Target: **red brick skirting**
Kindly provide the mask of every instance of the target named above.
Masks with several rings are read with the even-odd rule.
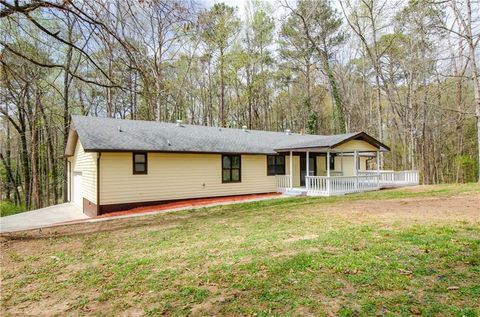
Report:
[[[96,217],[97,215],[97,205],[85,198],[83,198],[83,211],[87,216],[92,217]]]
[[[101,206],[102,214],[97,216],[96,218],[103,218],[119,216],[136,214],[140,213],[153,212],[165,210],[189,207],[198,207],[216,204],[240,201],[273,197],[282,195],[279,193],[265,193],[261,194],[254,194],[231,196],[216,197],[191,199],[172,201],[168,201],[161,203],[154,203],[147,206],[143,206],[131,208],[126,208],[123,210],[114,211],[105,213],[105,205]]]

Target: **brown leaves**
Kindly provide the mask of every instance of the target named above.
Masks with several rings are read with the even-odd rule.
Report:
[[[398,269],[399,273],[399,274],[404,275],[412,275],[413,273],[413,272],[408,270],[402,269]]]
[[[410,311],[413,315],[421,315],[421,311],[415,306],[411,306]]]
[[[354,275],[358,273],[359,272],[357,268],[353,268],[355,269],[346,269],[343,273],[347,275]]]

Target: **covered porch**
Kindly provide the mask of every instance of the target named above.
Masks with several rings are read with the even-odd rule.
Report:
[[[342,195],[352,193],[378,190],[382,188],[418,185],[419,181],[418,171],[396,171],[379,169],[381,152],[389,151],[389,148],[377,141],[366,136],[361,136],[360,138],[351,140],[330,146],[323,145],[303,147],[299,146],[276,150],[279,154],[285,156],[285,175],[276,175],[277,191],[291,195],[324,196]]]

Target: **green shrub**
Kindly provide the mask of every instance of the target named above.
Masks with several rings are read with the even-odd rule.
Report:
[[[8,216],[11,215],[19,213],[26,211],[25,210],[24,206],[20,206],[4,200],[5,201],[0,201],[0,217]]]

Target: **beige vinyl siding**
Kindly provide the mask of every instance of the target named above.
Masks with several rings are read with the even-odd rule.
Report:
[[[354,157],[350,155],[355,151],[376,151],[379,149],[367,142],[362,140],[351,140],[332,149],[337,152],[341,151],[351,153],[348,156],[346,155],[343,156],[343,176],[353,176],[355,172]],[[326,175],[326,156],[317,156],[317,175]],[[342,169],[341,154],[337,153],[335,157],[335,167],[334,171],[340,172]],[[366,170],[366,165],[367,157],[359,157],[360,162],[360,166],[359,171]]]
[[[359,171],[366,171],[367,169],[367,162],[368,158],[366,157],[360,157],[359,160],[360,160]]]
[[[326,156],[317,156],[317,175],[321,176],[325,176],[326,174]],[[341,172],[342,166],[341,157],[338,153],[336,157],[335,155],[335,169],[331,171]],[[347,160],[350,159],[352,160],[352,165],[353,163],[353,158],[349,158],[344,156],[343,160],[344,166],[343,164],[344,170],[344,172],[347,167],[348,168],[346,164]]]
[[[295,187],[299,187],[300,185],[300,156],[293,155],[292,163],[293,167],[293,186]],[[286,175],[290,175],[290,157],[288,153],[285,158],[286,158],[285,162],[286,166],[285,167],[286,171]]]
[[[222,183],[222,166],[220,154],[155,153],[148,153],[148,175],[132,175],[132,153],[102,153],[100,160],[100,199],[101,205],[135,202],[143,202],[234,195],[272,192],[276,192],[276,185],[275,176],[267,176],[267,170],[266,155],[241,155],[241,183]]]
[[[318,176],[321,176],[326,175],[326,157],[324,156],[317,156],[316,158],[317,170],[316,172]]]
[[[354,156],[345,156],[344,154],[343,161],[343,176],[353,176],[355,172],[354,169]],[[326,156],[317,156],[317,175],[322,176],[326,175]],[[339,172],[342,171],[342,159],[340,154],[335,155],[335,168],[333,171]],[[366,170],[366,163],[367,157],[359,157],[360,163],[360,167],[359,171]]]
[[[350,156],[346,156],[345,158],[344,156],[343,171],[343,175],[346,176],[354,176],[355,172],[354,157]],[[366,162],[367,158],[365,157],[360,157],[358,158],[360,162],[359,171],[363,171],[366,170]],[[341,170],[341,162],[339,161],[337,170]],[[336,163],[337,165],[337,160]]]
[[[71,162],[71,170],[72,174],[75,172],[82,172],[82,187],[83,197],[87,199],[91,202],[97,204],[97,166],[96,168],[97,153],[89,153],[85,152],[81,143],[78,139],[77,143],[73,157],[70,158]],[[70,181],[74,178],[70,175]]]
[[[352,140],[338,146],[333,149],[336,151],[343,151],[348,152],[357,150],[358,151],[376,151],[379,149],[378,148],[365,141],[361,140]]]

